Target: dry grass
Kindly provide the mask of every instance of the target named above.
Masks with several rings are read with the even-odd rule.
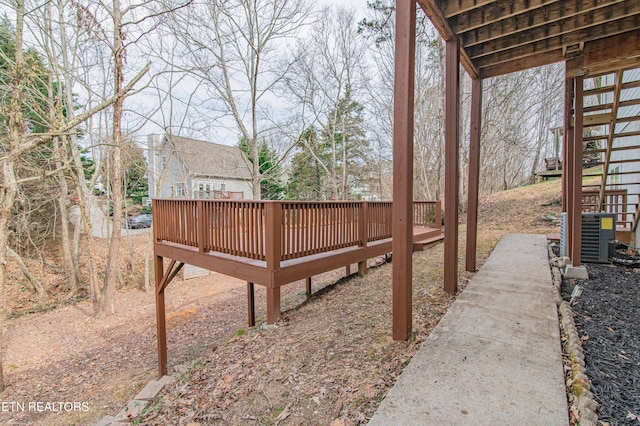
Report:
[[[413,256],[413,280],[414,338],[407,342],[396,342],[391,339],[391,265],[386,264],[370,271],[365,277],[344,279],[324,290],[311,301],[288,311],[276,327],[250,329],[208,354],[183,367],[176,375],[177,381],[162,395],[140,424],[156,424],[196,422],[204,424],[328,424],[341,425],[366,423],[405,366],[455,298],[443,292],[443,245]],[[478,246],[479,263],[483,263],[501,236],[513,232],[546,234],[560,231],[545,218],[559,214],[561,208],[558,182],[547,182],[493,195],[482,200]],[[464,288],[472,274],[463,271],[466,233],[462,226],[460,236],[460,287]]]
[[[283,288],[283,317],[276,327],[246,328],[245,283],[218,275],[172,284],[168,289],[169,363],[176,382],[163,393],[139,424],[328,424],[341,425],[366,423],[412,356],[455,298],[443,292],[443,245],[413,255],[413,339],[406,343],[391,340],[391,264],[371,268],[365,277],[342,278],[343,269],[313,278],[315,296],[306,303],[303,281]],[[41,415],[15,419],[18,424],[88,424],[107,414],[115,415],[155,372],[154,295],[130,289],[118,292],[118,318],[95,322],[88,301],[42,313],[27,315],[11,320],[6,359],[16,369],[6,375],[11,387],[3,398],[89,401],[91,411],[80,415]],[[482,199],[479,215],[478,262],[481,266],[503,233],[515,232],[547,234],[559,229],[543,218],[560,213],[560,187],[557,180],[507,191]],[[466,235],[464,223],[460,229],[459,285],[462,289],[474,274],[463,271]],[[27,290],[18,283],[12,290],[21,294],[13,310],[25,312],[34,308]],[[60,277],[54,274],[47,282],[55,300],[64,294]],[[146,242],[144,235],[132,238],[134,254],[141,260]],[[257,316],[264,315],[264,291],[256,288]],[[131,268],[125,251],[121,268],[125,273]],[[49,324],[45,340],[41,331],[44,323]],[[33,335],[40,343],[34,346]]]

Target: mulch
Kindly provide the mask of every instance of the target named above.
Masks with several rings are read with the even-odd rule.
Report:
[[[577,285],[581,287],[582,292],[575,298],[572,306],[575,322],[583,344],[587,374],[596,400],[600,405],[597,413],[601,423],[613,425],[640,425],[640,270],[609,264],[586,264],[590,279],[586,280],[564,280],[562,287],[562,298],[570,302],[572,293]]]

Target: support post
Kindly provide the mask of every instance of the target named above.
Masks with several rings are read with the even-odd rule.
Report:
[[[436,212],[435,217],[435,222],[436,228],[442,231],[442,202],[438,200],[435,205]]]
[[[482,101],[482,81],[479,77],[472,79],[471,106],[470,131],[469,164],[468,189],[467,222],[466,266],[467,271],[472,272],[476,271],[477,228],[478,208],[479,182],[480,152],[481,121]]]
[[[459,183],[459,88],[460,84],[459,77],[460,52],[459,39],[455,38],[446,42],[445,108],[445,227],[444,250],[444,290],[450,294],[456,294],[458,287],[458,205]]]
[[[312,277],[307,277],[306,280],[306,297],[308,301],[311,298],[312,294]]]
[[[247,282],[248,312],[248,327],[255,327],[255,298],[254,283],[250,282]]]
[[[564,145],[563,150],[564,160],[562,176],[563,178],[563,212],[567,213],[567,221],[566,225],[567,237],[567,256],[572,258],[572,215],[570,214],[573,203],[573,185],[572,187],[574,168],[574,140],[573,136],[574,132],[573,113],[573,92],[574,78],[565,78],[564,135]]]
[[[572,220],[572,237],[571,241],[572,249],[571,257],[573,266],[578,268],[581,264],[581,238],[582,216],[582,168],[583,146],[583,76],[578,76],[575,78],[574,91],[574,109],[575,113],[573,139],[574,137],[573,158],[573,191]]]
[[[164,273],[163,266],[163,257],[154,255],[155,290],[156,298],[156,311],[157,333],[158,368],[159,377],[162,377],[167,374],[167,352],[166,327],[165,302],[163,280]]]
[[[392,276],[393,340],[406,340],[411,336],[412,326],[412,273],[413,166],[414,89],[416,28],[416,0],[396,0],[395,74],[394,81],[393,169],[393,181],[392,250],[394,258]]]
[[[358,262],[358,276],[361,277],[365,276],[367,272],[367,260],[362,261]]]
[[[347,277],[351,275],[351,265],[346,265],[345,268],[345,276],[347,276]]]
[[[280,298],[280,287],[276,287],[272,288],[267,286],[267,324],[274,324],[279,318],[281,313]]]

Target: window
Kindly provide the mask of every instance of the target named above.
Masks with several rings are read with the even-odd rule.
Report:
[[[175,194],[176,197],[185,197],[185,193],[184,184],[180,183],[177,183],[175,189],[176,189]]]
[[[609,181],[613,186],[614,184],[613,189],[619,189],[620,179],[620,166],[616,166],[612,171],[610,168],[610,173],[612,173],[609,177]]]
[[[221,191],[226,191],[226,185],[227,184],[223,183],[221,185]]]
[[[161,156],[160,159],[161,166],[161,170],[166,170],[167,168],[167,156]]]

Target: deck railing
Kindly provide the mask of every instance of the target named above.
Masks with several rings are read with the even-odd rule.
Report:
[[[627,214],[634,214],[627,212],[627,189],[611,189],[609,190],[605,190],[604,195],[603,212],[616,214],[616,221],[619,226],[624,227],[630,227],[632,221],[627,221]],[[598,212],[600,211],[598,203],[599,195],[599,190],[582,190],[582,212]]]
[[[353,246],[365,246],[375,241],[392,237],[392,202],[337,201],[332,202],[266,201],[199,200],[179,199],[153,199],[154,233],[157,242],[167,241],[196,248],[202,253],[213,251],[265,261],[269,269],[278,269],[281,261],[293,259]],[[442,218],[440,202],[416,201],[414,205],[414,225],[440,229]]]

